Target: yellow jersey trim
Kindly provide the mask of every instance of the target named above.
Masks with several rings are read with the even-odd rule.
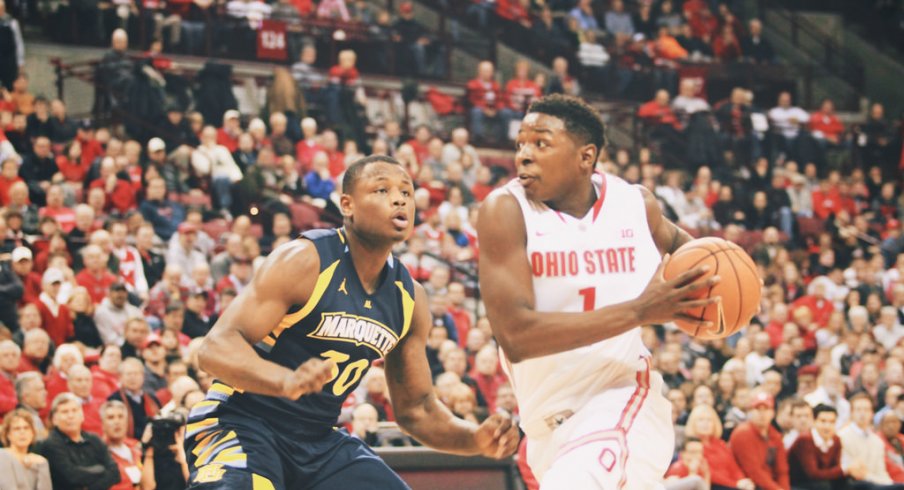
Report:
[[[403,326],[400,337],[400,340],[405,337],[409,330],[411,325],[415,303],[414,300],[406,289],[401,281],[394,282],[401,292],[404,319]]]
[[[293,313],[285,315],[278,325],[263,341],[267,345],[273,346],[282,332],[296,324],[309,315],[320,301],[332,279],[341,260],[337,259],[332,264],[319,274],[318,278],[311,296],[303,308]]]

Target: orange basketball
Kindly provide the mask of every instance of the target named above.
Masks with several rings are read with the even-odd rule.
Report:
[[[722,279],[719,283],[707,290],[701,290],[700,298],[720,296],[721,302],[702,308],[696,308],[685,312],[699,321],[676,320],[677,326],[689,334],[702,339],[715,339],[729,336],[748,324],[758,310],[761,296],[761,282],[755,264],[749,255],[738,245],[720,238],[708,237],[688,242],[673,253],[664,271],[664,278],[668,280],[699,266],[709,265],[710,269],[703,277],[718,275]],[[703,328],[702,321],[712,322],[714,326]]]

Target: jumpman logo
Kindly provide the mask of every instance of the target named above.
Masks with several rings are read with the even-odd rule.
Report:
[[[344,293],[347,297],[348,293],[346,289],[346,279],[344,278],[340,285],[340,286],[338,289],[338,291]]]

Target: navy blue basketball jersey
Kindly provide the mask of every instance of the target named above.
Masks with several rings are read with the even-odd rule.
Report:
[[[296,400],[243,392],[216,381],[209,391],[206,400],[195,406],[190,417],[189,431],[209,424],[210,416],[221,410],[243,412],[267,422],[287,436],[314,438],[327,434],[336,422],[345,399],[356,387],[373,362],[386,356],[410,330],[414,305],[413,282],[405,266],[392,255],[385,264],[379,285],[374,294],[368,294],[361,284],[348,249],[344,229],[306,231],[301,238],[312,241],[320,258],[320,271],[308,303],[292,306],[275,329],[255,346],[257,353],[264,358],[293,370],[312,357],[333,360],[336,364],[332,378],[319,393],[305,395]]]

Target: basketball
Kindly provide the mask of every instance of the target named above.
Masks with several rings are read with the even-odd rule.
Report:
[[[748,324],[759,307],[761,295],[761,282],[754,261],[743,249],[734,243],[715,237],[705,237],[687,243],[673,253],[664,271],[664,278],[668,280],[699,266],[710,265],[710,270],[702,277],[720,276],[721,282],[708,289],[701,290],[700,298],[720,296],[721,302],[702,308],[691,309],[685,313],[698,319],[697,321],[675,320],[676,325],[690,335],[703,339],[715,339],[729,336]],[[713,323],[712,327],[703,327],[705,320]]]

